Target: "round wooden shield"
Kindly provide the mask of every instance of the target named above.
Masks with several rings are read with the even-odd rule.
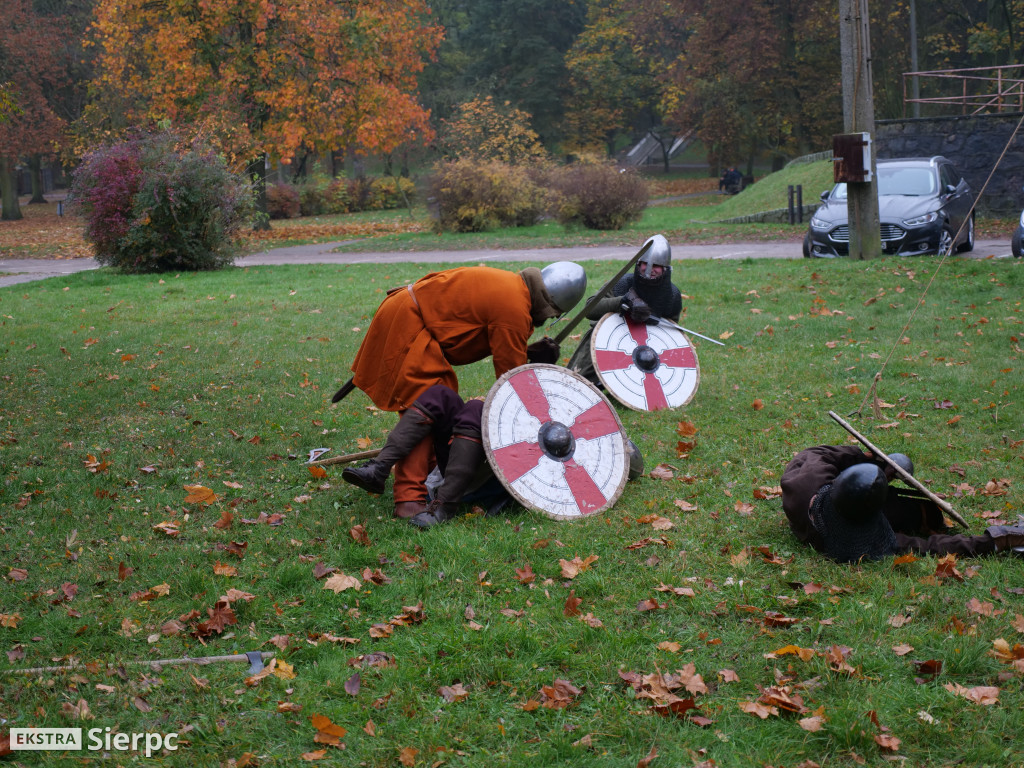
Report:
[[[598,322],[591,337],[591,349],[592,359],[599,378],[609,393],[622,404],[635,410],[650,411],[680,407],[691,401],[695,394],[699,383],[699,367],[695,350],[683,332],[671,326],[637,323],[616,313],[609,313]]]
[[[530,364],[508,371],[495,382],[485,400],[482,417],[482,433],[485,450],[494,473],[512,496],[525,506],[558,520],[572,520],[598,513],[611,507],[620,496],[628,476],[629,463],[626,438],[620,421],[612,405],[600,391],[584,378],[562,367],[544,364]]]

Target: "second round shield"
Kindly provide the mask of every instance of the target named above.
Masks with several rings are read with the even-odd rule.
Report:
[[[591,353],[595,369],[602,383],[610,394],[624,405],[635,410],[650,411],[680,407],[692,400],[699,384],[699,367],[695,350],[683,332],[672,326],[637,323],[616,313],[609,313],[598,322],[591,337]]]
[[[561,367],[543,364],[530,364],[508,371],[495,382],[485,400],[482,418],[482,432],[485,451],[494,473],[509,492],[523,505],[558,520],[573,520],[598,513],[612,506],[621,494],[628,476],[629,463],[625,436],[617,414],[608,399],[586,379]]]

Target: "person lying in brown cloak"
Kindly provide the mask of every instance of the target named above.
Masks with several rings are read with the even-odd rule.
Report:
[[[953,535],[945,524],[941,511],[932,501],[888,485],[896,472],[886,463],[854,446],[821,445],[800,451],[788,464],[781,479],[783,508],[791,529],[799,540],[839,562],[855,562],[865,559],[879,559],[899,553],[970,556],[983,555],[1024,547],[1024,526],[991,525],[982,535]],[[913,464],[907,455],[895,453],[888,456],[903,469],[913,475]]]

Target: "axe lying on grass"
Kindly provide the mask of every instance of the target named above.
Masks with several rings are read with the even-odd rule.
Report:
[[[380,453],[381,449],[378,448],[360,452],[332,457],[325,459],[314,460],[307,462],[310,466],[327,466],[374,458]]]

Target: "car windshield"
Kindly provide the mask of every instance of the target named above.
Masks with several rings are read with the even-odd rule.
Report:
[[[898,195],[913,196],[932,195],[937,193],[935,173],[928,167],[919,167],[878,166],[877,175],[878,195]],[[847,196],[847,188],[845,183],[836,184],[830,197],[837,200],[845,200]]]

